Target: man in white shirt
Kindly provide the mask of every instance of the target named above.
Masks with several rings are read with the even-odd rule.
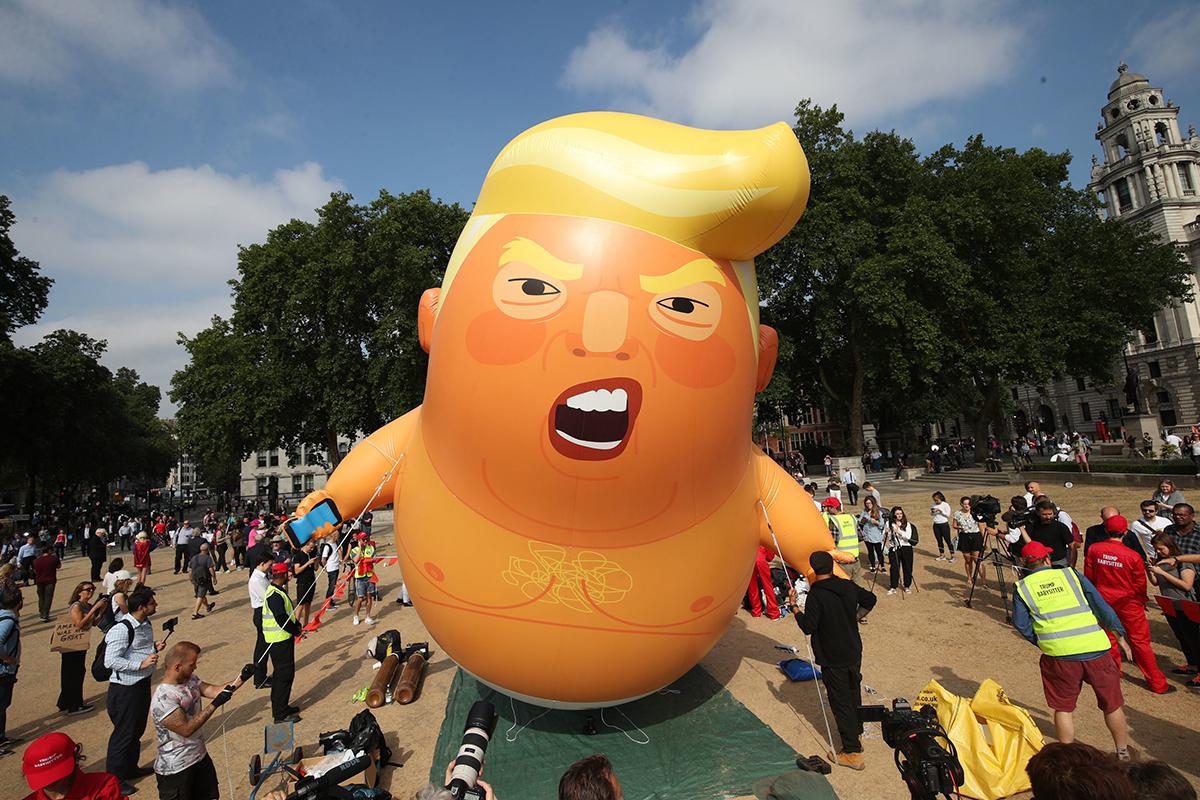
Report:
[[[172,541],[175,547],[174,571],[176,575],[185,568],[190,558],[188,549],[194,530],[185,519],[176,531],[172,532]]]
[[[1026,491],[1024,496],[1028,510],[1034,508],[1034,501],[1036,497],[1042,494],[1039,482],[1030,480],[1024,483]]]
[[[120,549],[125,550],[130,549],[133,532],[130,522],[127,518],[118,529],[118,538]]]
[[[1157,503],[1153,500],[1144,500],[1141,505],[1141,517],[1133,521],[1130,526],[1130,531],[1136,535],[1143,549],[1150,557],[1154,557],[1155,551],[1151,543],[1153,536],[1170,525],[1171,521],[1158,515]]]
[[[332,600],[340,570],[341,562],[339,542],[335,534],[322,540],[320,552],[320,563],[327,575],[327,590],[325,596],[330,602],[329,609],[336,608],[336,601]]]
[[[252,611],[252,620],[255,631],[255,639],[253,663],[255,668],[254,683],[256,688],[269,688],[271,684],[267,672],[266,654],[267,646],[262,634],[262,615],[266,589],[270,582],[269,571],[274,561],[270,551],[265,549],[259,551],[257,562],[251,570],[247,585]]]
[[[1169,430],[1165,435],[1164,438],[1167,443],[1175,448],[1180,453],[1182,453],[1183,439]]]

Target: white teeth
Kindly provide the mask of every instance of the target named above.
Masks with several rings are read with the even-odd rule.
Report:
[[[627,410],[628,404],[628,395],[625,389],[616,389],[611,391],[604,389],[597,389],[571,396],[567,400],[566,405],[571,408],[584,411],[613,411],[622,412]]]
[[[621,444],[621,440],[610,442],[595,442],[576,438],[556,429],[557,434],[572,443],[586,448],[605,451],[614,449]]]

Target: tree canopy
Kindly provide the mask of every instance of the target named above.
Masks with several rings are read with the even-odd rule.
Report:
[[[978,134],[959,148],[948,144],[922,160],[912,143],[893,132],[872,131],[860,139],[842,127],[842,114],[804,101],[797,107],[795,132],[809,157],[813,186],[809,208],[793,231],[758,261],[765,320],[792,344],[793,357],[781,364],[795,404],[809,400],[824,404],[847,425],[850,452],[862,451],[862,424],[866,419],[896,429],[962,412],[979,440],[1000,419],[1006,386],[1044,382],[1067,374],[1111,382],[1113,366],[1132,330],[1143,326],[1168,301],[1186,299],[1189,267],[1172,244],[1161,242],[1147,226],[1100,219],[1095,198],[1067,183],[1070,155],[992,147]],[[1113,302],[1114,287],[1121,287],[1120,302]]]
[[[53,279],[40,274],[39,263],[20,255],[10,236],[11,227],[15,220],[8,197],[0,194],[0,343],[11,342],[11,334],[15,329],[36,322],[48,303],[48,295]]]
[[[234,308],[230,319],[214,318],[210,327],[191,338],[179,338],[191,357],[188,365],[173,376],[171,397],[179,406],[177,417],[181,437],[206,476],[258,449],[281,447],[296,455],[302,447],[326,451],[335,465],[338,459],[337,437],[372,431],[418,404],[423,396],[426,360],[417,338],[417,307],[422,291],[440,284],[446,263],[469,214],[458,205],[433,200],[427,191],[396,195],[384,192],[368,205],[356,204],[348,193],[334,193],[313,224],[295,219],[269,232],[265,243],[239,249],[238,278],[231,282]]]

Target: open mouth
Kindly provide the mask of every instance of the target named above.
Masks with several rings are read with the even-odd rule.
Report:
[[[560,394],[551,410],[549,421],[550,442],[560,454],[577,460],[603,460],[615,457],[626,448],[642,399],[642,389],[636,381],[625,378],[609,378],[576,385]]]

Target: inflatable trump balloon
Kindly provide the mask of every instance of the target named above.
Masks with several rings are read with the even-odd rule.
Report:
[[[394,501],[397,550],[415,608],[437,642],[460,666],[494,688],[531,703],[572,708],[606,706],[644,696],[675,680],[699,661],[720,637],[744,595],[760,541],[774,548],[767,518],[788,563],[806,570],[813,550],[832,550],[832,538],[806,493],[750,441],[753,398],[770,380],[778,345],[774,330],[760,325],[753,258],[787,233],[804,210],[810,185],[805,156],[785,123],[750,131],[707,131],[620,113],[586,113],[551,120],[521,133],[496,157],[439,288],[426,291],[419,310],[420,341],[430,355],[424,404],[362,441],[335,470],[326,487],[303,500],[291,525],[293,538],[327,535],[341,518]]]

